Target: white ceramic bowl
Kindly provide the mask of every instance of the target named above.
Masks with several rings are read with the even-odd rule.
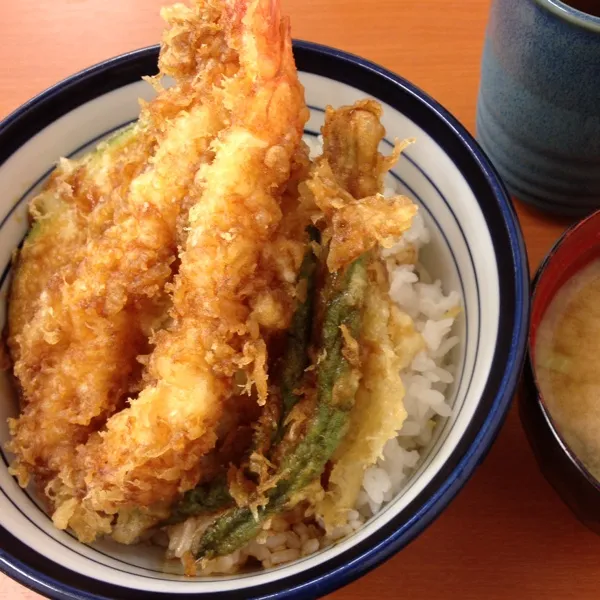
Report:
[[[387,139],[415,137],[418,141],[405,152],[392,174],[404,192],[419,203],[433,237],[422,258],[434,276],[441,278],[447,288],[461,291],[465,312],[458,325],[463,342],[456,355],[459,376],[453,392],[454,415],[439,425],[423,460],[399,495],[351,537],[314,555],[268,571],[232,576],[189,579],[162,573],[160,555],[106,542],[85,546],[68,533],[56,530],[33,496],[20,489],[7,470],[8,457],[5,452],[0,470],[0,569],[43,594],[58,598],[121,598],[149,600],[184,595],[209,595],[213,597],[315,596],[326,593],[369,570],[410,541],[443,510],[487,452],[501,424],[518,381],[525,345],[529,308],[527,260],[518,224],[502,183],[473,139],[444,109],[406,81],[366,61],[335,50],[298,41],[294,49],[311,114],[308,131],[316,133],[323,122],[324,106],[349,104],[368,95],[383,103]],[[27,201],[39,190],[58,157],[77,155],[138,116],[138,97],[149,99],[153,92],[140,78],[156,71],[158,48],[152,47],[110,60],[64,81],[22,107],[0,125],[0,257],[2,298],[6,297],[9,285],[11,252],[21,243],[27,228]],[[5,419],[17,412],[16,402],[5,375],[0,378],[0,442],[5,445],[8,435]],[[7,311],[2,303],[0,319],[4,324]]]

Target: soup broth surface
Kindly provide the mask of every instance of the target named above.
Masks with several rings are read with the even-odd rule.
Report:
[[[600,259],[596,259],[578,272],[564,284],[552,300],[537,331],[534,359],[536,376],[544,402],[557,429],[567,444],[594,477],[600,481]]]

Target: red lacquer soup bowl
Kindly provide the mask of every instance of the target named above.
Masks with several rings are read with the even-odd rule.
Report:
[[[520,414],[522,423],[541,470],[546,478],[577,517],[589,528],[600,534],[600,484],[586,468],[568,445],[558,429],[540,390],[535,370],[535,352],[538,329],[554,296],[570,278],[593,260],[600,258],[600,210],[569,228],[556,243],[540,265],[533,283],[532,311],[526,360],[524,369],[520,407]],[[590,360],[598,360],[600,369],[600,356]]]

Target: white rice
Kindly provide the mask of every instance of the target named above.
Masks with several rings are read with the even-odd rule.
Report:
[[[266,568],[292,561],[322,549],[350,535],[398,494],[420,462],[422,450],[430,443],[435,428],[442,419],[452,415],[452,408],[447,401],[446,395],[454,379],[456,365],[452,362],[451,351],[459,342],[459,338],[452,333],[455,317],[462,298],[455,290],[445,295],[441,281],[432,281],[425,269],[419,264],[395,264],[393,258],[408,250],[417,256],[420,249],[430,241],[430,234],[421,215],[417,214],[411,227],[396,245],[382,252],[383,257],[387,259],[390,278],[390,295],[400,308],[412,318],[425,343],[425,349],[416,355],[409,367],[401,373],[405,389],[403,402],[408,415],[396,438],[388,441],[379,460],[365,471],[355,509],[348,512],[346,525],[336,528],[327,534],[315,524],[306,525],[301,514],[290,518],[276,517],[265,525],[265,531],[245,547],[230,555],[209,561],[198,571],[198,575],[236,572],[251,557]],[[168,556],[180,558],[201,535],[211,519],[200,517],[172,527],[170,533]],[[311,159],[319,155],[322,149],[322,139],[306,135],[305,140],[309,146]],[[389,186],[384,192],[386,196],[396,195],[397,190]]]
[[[453,413],[445,395],[453,381],[455,367],[448,354],[459,341],[458,337],[450,335],[455,318],[447,316],[449,311],[456,311],[460,303],[460,295],[454,291],[445,296],[440,280],[425,284],[420,279],[419,266],[399,265],[390,268],[390,295],[400,308],[412,317],[416,328],[422,334],[426,348],[416,355],[409,367],[401,373],[405,389],[404,404],[407,413],[407,417],[397,437],[386,443],[382,457],[365,472],[362,489],[357,502],[357,507],[363,517],[368,518],[377,512],[399,492],[419,462],[421,449],[429,444],[435,427],[440,417],[448,417]],[[384,255],[390,257],[410,243],[418,250],[431,239],[422,216],[417,215],[410,230],[406,232],[402,241],[393,248],[385,251]]]

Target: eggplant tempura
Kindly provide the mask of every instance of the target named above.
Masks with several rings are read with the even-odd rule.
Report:
[[[371,99],[325,113],[323,154],[311,163],[302,136],[308,112],[294,62],[288,20],[281,17],[277,0],[193,0],[190,8],[179,4],[162,11],[168,24],[161,47],[155,99],[142,105],[139,120],[78,161],[62,160],[43,191],[30,205],[32,227],[16,261],[9,308],[8,342],[21,399],[21,416],[10,421],[13,473],[23,487],[32,482],[44,498],[57,528],[69,528],[85,543],[106,535],[128,544],[163,528],[174,540],[186,526],[187,544],[170,554],[182,559],[188,573],[248,546],[277,519],[293,519],[329,529],[339,525],[354,506],[365,470],[379,458],[387,441],[395,437],[406,416],[400,372],[424,346],[422,336],[389,297],[388,269],[380,251],[393,245],[411,225],[417,207],[404,196],[383,197],[383,178],[400,154],[400,143],[388,158],[377,150],[384,136],[380,106]],[[174,86],[162,88],[162,76],[174,78]]]

